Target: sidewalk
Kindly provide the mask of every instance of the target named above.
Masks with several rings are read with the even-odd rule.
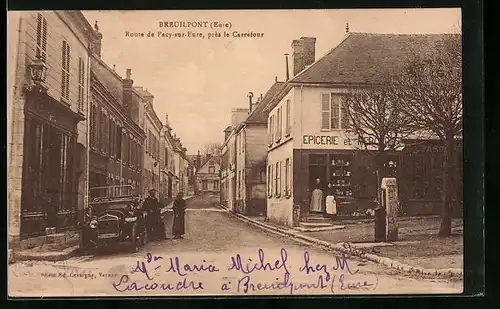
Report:
[[[402,218],[399,222],[399,241],[390,243],[374,242],[374,220],[354,220],[336,221],[335,224],[345,225],[344,229],[316,232],[301,232],[294,229],[266,222],[264,217],[250,217],[239,214],[220,206],[241,220],[273,233],[289,237],[302,243],[319,247],[331,251],[343,252],[405,272],[431,276],[448,277],[463,277],[463,231],[461,219],[453,219],[452,224],[452,236],[445,238],[438,238],[436,234],[438,230],[440,221],[439,217],[424,217]]]
[[[33,260],[38,261],[60,261],[68,259],[77,255],[80,253],[79,238],[78,236],[63,243],[55,244],[46,244],[25,250],[18,251],[9,249],[8,254],[8,262],[13,263],[17,261]],[[161,213],[165,213],[166,211],[170,211],[173,206],[173,201],[166,206],[167,207],[162,208]],[[183,199],[188,200],[194,196],[187,196]]]

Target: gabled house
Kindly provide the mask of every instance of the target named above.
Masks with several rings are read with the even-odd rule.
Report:
[[[208,194],[206,193],[215,194],[220,194],[220,165],[219,158],[211,155],[207,155],[205,161],[201,165],[196,173],[196,177],[197,191],[200,194]]]
[[[289,226],[296,226],[310,217],[309,202],[313,184],[318,177],[322,184],[332,183],[336,193],[338,214],[352,214],[363,208],[371,208],[376,195],[373,157],[362,151],[353,137],[347,134],[346,128],[349,124],[341,96],[353,87],[365,87],[379,84],[387,77],[401,69],[408,58],[415,54],[424,55],[434,52],[445,35],[430,34],[420,35],[402,35],[359,33],[347,33],[343,40],[323,57],[315,60],[315,38],[304,37],[292,42],[292,77],[264,109],[268,113],[267,206],[267,217],[271,221]],[[439,203],[439,183],[435,176],[440,172],[430,170],[415,158],[403,158],[405,162],[400,162],[401,157],[397,152],[388,163],[398,177],[403,207],[410,208],[417,203]],[[420,188],[427,188],[424,194],[416,195]],[[427,183],[432,183],[434,188],[428,187]],[[404,177],[400,176],[409,167]],[[405,184],[404,180],[413,180]]]
[[[258,98],[256,103],[252,103],[252,96],[249,97],[249,115],[235,130],[236,152],[236,174],[237,180],[236,189],[236,206],[235,211],[245,214],[252,215],[260,215],[266,213],[266,169],[267,147],[266,139],[267,133],[267,112],[263,109],[279,91],[283,88],[284,84],[276,79],[274,83],[268,90],[265,95]]]

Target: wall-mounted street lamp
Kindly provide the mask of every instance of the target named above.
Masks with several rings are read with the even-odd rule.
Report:
[[[47,67],[44,60],[39,56],[37,56],[36,59],[31,62],[28,66],[31,80],[29,85],[25,86],[25,90],[29,92],[35,90],[42,92],[46,92],[48,88],[45,83],[46,77]]]

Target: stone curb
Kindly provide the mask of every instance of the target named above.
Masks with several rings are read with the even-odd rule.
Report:
[[[405,273],[412,274],[431,275],[446,278],[458,278],[463,277],[463,269],[425,269],[421,267],[416,267],[398,262],[389,258],[377,256],[377,255],[369,253],[365,253],[361,250],[349,247],[342,244],[336,244],[300,234],[294,231],[276,227],[265,223],[254,220],[233,211],[219,204],[220,207],[226,210],[229,214],[242,220],[250,224],[257,226],[266,230],[282,236],[289,236],[294,240],[298,241],[303,244],[312,245],[319,247],[328,251],[332,251],[345,253],[354,256],[374,262]]]
[[[78,254],[79,250],[79,245],[75,245],[77,246],[70,247],[60,251],[46,252],[41,253],[30,250],[26,250],[13,253],[13,261],[26,261],[30,260],[35,261],[61,261],[66,260]]]

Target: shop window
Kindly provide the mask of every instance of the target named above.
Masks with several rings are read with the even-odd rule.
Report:
[[[351,170],[352,164],[352,155],[330,155],[330,182],[334,189],[335,194],[341,196],[345,196],[349,197],[353,196],[352,187],[352,174]]]

